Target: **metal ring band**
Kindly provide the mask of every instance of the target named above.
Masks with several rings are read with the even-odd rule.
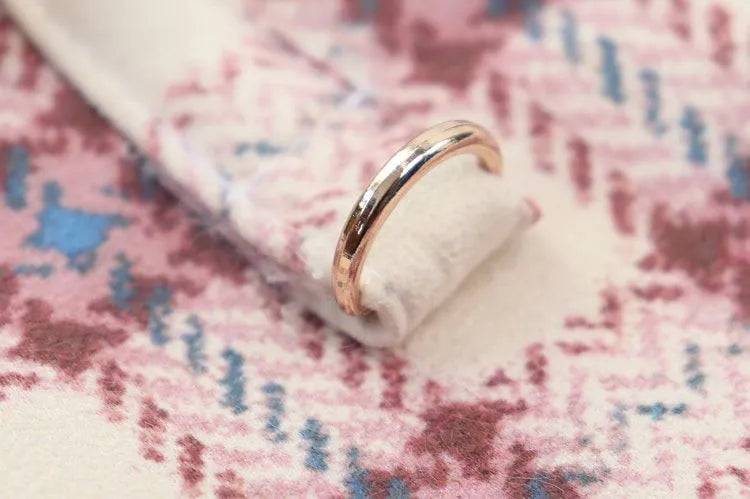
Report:
[[[460,154],[471,153],[476,155],[482,168],[492,173],[500,174],[502,170],[502,157],[498,144],[486,129],[469,121],[456,120],[438,124],[426,130],[409,141],[404,147],[391,157],[363,192],[350,214],[342,230],[333,259],[332,272],[333,291],[340,307],[349,315],[364,315],[369,311],[362,306],[359,282],[363,263],[377,233],[398,202],[422,177],[449,157]]]

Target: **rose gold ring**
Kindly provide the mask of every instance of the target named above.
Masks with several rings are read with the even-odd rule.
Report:
[[[334,294],[340,307],[349,315],[365,315],[369,310],[362,306],[359,282],[363,263],[377,233],[398,202],[422,177],[449,157],[466,153],[476,154],[482,169],[499,175],[502,170],[502,157],[498,144],[486,129],[469,121],[456,120],[438,124],[417,135],[389,159],[367,187],[353,208],[342,230],[334,256],[332,268],[332,282]]]

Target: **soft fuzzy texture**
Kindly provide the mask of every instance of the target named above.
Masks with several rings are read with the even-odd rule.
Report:
[[[343,335],[265,282],[265,258],[241,258],[223,238],[213,239],[154,178],[151,165],[45,64],[7,19],[0,29],[0,127],[3,158],[0,169],[0,438],[0,495],[5,497],[200,496],[235,497],[738,497],[750,482],[748,415],[750,296],[750,170],[742,141],[750,101],[747,47],[748,9],[744,2],[688,0],[593,2],[436,2],[434,10],[415,12],[424,2],[382,0],[378,2],[214,2],[270,23],[299,26],[294,35],[319,56],[372,61],[372,72],[345,74],[377,89],[381,78],[399,83],[400,93],[379,115],[383,124],[395,119],[431,122],[443,107],[461,106],[504,138],[509,168],[545,210],[538,224],[484,264],[397,349],[369,349]]]

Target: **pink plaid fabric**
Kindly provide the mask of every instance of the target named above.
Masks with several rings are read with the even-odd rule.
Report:
[[[525,236],[470,279],[469,288],[498,290],[477,303],[450,305],[403,347],[370,349],[339,333],[266,281],[265,260],[240,257],[229,242],[213,237],[155,180],[151,160],[165,159],[156,121],[147,123],[138,137],[155,138],[145,155],[127,142],[56,74],[6,18],[0,31],[1,228],[0,265],[0,455],[17,458],[0,470],[0,489],[8,496],[170,495],[236,497],[736,497],[750,486],[750,440],[747,402],[750,295],[750,175],[743,134],[750,106],[749,8],[739,1],[517,1],[425,2],[348,0],[340,2],[214,2],[236,19],[261,20],[266,33],[279,33],[291,72],[317,75],[308,92],[338,84],[354,111],[337,114],[344,136],[376,135],[395,144],[405,131],[450,112],[490,122],[510,152],[509,167],[541,206],[545,217]],[[252,65],[228,63],[175,81],[163,97],[158,118],[209,145],[208,117],[231,121],[233,102],[195,103],[234,78],[252,78]],[[235,161],[238,154],[273,154],[278,144],[253,140],[238,152],[219,134],[210,156]],[[261,252],[297,270],[290,239],[282,234]],[[241,60],[263,64],[266,53],[251,43]],[[262,107],[256,127],[272,126],[278,110]],[[186,193],[220,216],[223,204],[212,205],[204,192]],[[281,158],[278,173],[298,172],[299,165]],[[272,204],[282,198],[271,190],[257,194]],[[313,105],[302,98],[292,110],[301,113]],[[322,170],[321,185],[340,180]],[[502,283],[492,284],[493,271],[501,271]],[[453,329],[450,313],[462,316]]]

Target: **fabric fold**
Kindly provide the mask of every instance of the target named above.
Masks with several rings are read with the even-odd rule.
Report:
[[[403,86],[401,61],[375,41],[356,33],[332,32],[324,38],[300,29],[288,36],[269,20],[226,4],[202,0],[136,0],[128,2],[8,0],[8,9],[50,59],[103,114],[157,162],[161,178],[188,204],[208,214],[210,222],[261,263],[266,278],[337,327],[368,345],[385,346],[398,343],[457,288],[480,261],[534,221],[536,211],[506,180],[483,172],[469,156],[455,158],[426,177],[405,199],[385,225],[366,264],[362,280],[363,303],[377,314],[356,319],[339,311],[330,288],[330,265],[339,231],[355,200],[374,173],[409,137],[430,125],[448,118],[483,119],[476,96],[457,98],[454,89],[418,82]],[[343,55],[336,36],[361,39]],[[436,105],[422,105],[426,93]],[[390,75],[380,75],[384,68],[393,68]]]

